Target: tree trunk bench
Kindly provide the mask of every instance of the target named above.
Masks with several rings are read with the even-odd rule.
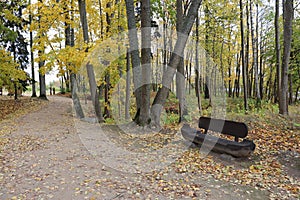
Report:
[[[255,148],[255,144],[251,140],[243,139],[240,143],[238,138],[245,138],[248,133],[248,128],[246,124],[238,122],[226,120],[216,119],[211,118],[207,117],[200,117],[198,125],[199,128],[204,129],[204,132],[191,128],[188,124],[184,124],[182,128],[181,127],[181,132],[183,136],[186,140],[190,141],[198,145],[203,145],[210,148],[214,151],[220,153],[224,153],[229,154],[235,157],[247,157],[253,152]],[[219,133],[234,136],[234,140],[229,140],[221,138],[208,134],[207,135],[208,131],[218,132]]]

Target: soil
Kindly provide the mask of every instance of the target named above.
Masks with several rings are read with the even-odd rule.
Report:
[[[58,96],[49,96],[49,101],[39,109],[28,113],[19,117],[6,120],[0,122],[0,140],[2,144],[0,150],[0,199],[106,199],[214,199],[270,199],[270,191],[262,190],[249,186],[218,180],[208,175],[185,173],[177,173],[170,167],[165,170],[159,169],[151,171],[121,170],[108,162],[102,157],[115,153],[112,147],[110,152],[93,152],[88,144],[98,144],[101,150],[107,150],[105,146],[110,141],[118,140],[119,131],[110,129],[109,137],[102,139],[97,135],[93,138],[92,131],[97,129],[98,125],[73,118],[72,102],[70,98]],[[219,156],[219,160],[225,163],[231,163],[231,158],[215,154],[211,156]],[[130,161],[129,158],[119,161],[123,164]],[[152,178],[153,174],[162,174],[162,176]],[[118,147],[125,142],[119,140]],[[109,129],[102,128],[107,134]],[[89,138],[91,143],[86,143]],[[83,129],[88,131],[82,133]],[[168,185],[168,188],[161,185]],[[110,159],[118,159],[114,157]]]

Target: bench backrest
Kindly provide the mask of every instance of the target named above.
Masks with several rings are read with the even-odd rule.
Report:
[[[244,138],[246,137],[248,133],[248,129],[246,124],[244,123],[226,120],[209,118],[210,117],[200,117],[199,122],[199,128],[203,128],[207,133],[207,130],[209,130],[220,133],[229,135],[234,136],[237,138]]]

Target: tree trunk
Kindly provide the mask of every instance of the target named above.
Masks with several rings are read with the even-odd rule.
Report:
[[[104,96],[105,105],[104,108],[104,114],[105,118],[111,118],[110,105],[110,100],[109,96],[110,86],[111,85],[110,80],[110,75],[111,74],[107,73],[105,75],[105,81]]]
[[[252,45],[253,63],[254,75],[255,79],[254,83],[255,87],[255,94],[257,101],[257,107],[259,107],[261,100],[260,92],[259,88],[258,71],[258,61],[257,44],[258,36],[256,35],[255,37],[254,31],[253,14],[252,4],[251,0],[250,1],[250,15],[251,31]]]
[[[239,97],[240,81],[240,66],[241,56],[241,51],[239,56],[239,54],[237,54],[236,72],[236,76],[234,84],[234,88],[233,97],[234,99],[234,94],[237,98]]]
[[[191,74],[192,68],[192,62],[189,62],[189,69],[188,80],[189,96],[191,94],[192,84],[192,72]],[[191,52],[190,56],[188,58],[189,61],[191,61],[193,56],[193,52]]]
[[[90,88],[92,101],[95,111],[98,121],[101,122],[103,121],[102,117],[102,113],[101,113],[99,100],[98,95],[96,82],[94,74],[93,66],[88,63],[86,65],[87,73],[88,75]],[[85,43],[87,44],[89,43],[88,28],[86,12],[86,7],[85,0],[78,0],[79,11],[80,13],[80,17],[83,33],[83,38]],[[88,52],[88,48],[86,48],[86,52]]]
[[[39,98],[47,100],[46,91],[46,87],[45,74],[41,72],[41,70],[44,65],[45,61],[39,61],[38,65],[39,67],[39,82],[40,90],[40,94]],[[39,51],[39,57],[41,56],[42,52],[43,51]]]
[[[150,123],[150,93],[151,71],[151,25],[150,4],[150,0],[142,0],[141,3],[141,36],[142,40],[141,42],[142,46],[141,53],[142,75],[141,77],[142,81],[141,90],[141,101],[143,102],[140,106],[140,112],[139,119],[136,121],[138,125],[144,126]]]
[[[245,53],[244,40],[244,32],[243,15],[243,4],[242,0],[240,0],[240,19],[241,37],[241,47],[242,47],[241,51],[242,69],[243,84],[244,94],[244,108],[246,112],[248,109],[248,100],[247,83],[247,70],[246,65],[244,51]]]
[[[250,97],[251,97],[251,82],[249,74],[249,61],[250,43],[250,33],[249,16],[249,10],[248,5],[249,7],[249,2],[250,1],[246,0],[246,45],[246,49],[244,50],[244,54],[245,66],[244,64],[245,72],[246,85],[247,89],[246,91],[247,93],[247,98]],[[244,30],[243,32],[245,33]],[[247,105],[248,107],[248,104]]]
[[[45,61],[40,59],[39,64],[38,62],[39,72],[39,82],[40,90],[40,94],[39,98],[46,100],[47,100],[46,93],[46,89],[45,74],[41,72],[41,69],[44,65]],[[41,17],[42,15],[39,13],[40,11],[39,7],[38,10],[39,15],[38,20],[39,27],[40,29]],[[41,58],[42,54],[43,53],[45,53],[41,50],[39,50],[38,53],[38,57]],[[42,0],[39,0],[40,3],[42,3]]]
[[[136,120],[137,116],[139,116],[141,104],[141,89],[140,91],[141,83],[141,69],[140,65],[139,48],[136,25],[135,16],[134,1],[132,0],[126,0],[126,6],[127,20],[127,24],[129,32],[128,34],[129,40],[131,59],[132,69],[133,73],[134,93],[136,101],[136,117],[133,119]]]
[[[257,2],[256,3],[256,27],[255,25],[256,34],[255,47],[256,49],[255,53],[256,57],[255,62],[256,60],[256,80],[257,78],[256,84],[256,88],[257,102],[259,105],[260,107],[262,97],[261,94],[260,90],[260,86],[259,65],[259,39],[260,41],[259,34],[259,6]]]
[[[275,103],[279,102],[280,100],[281,80],[281,60],[280,43],[280,35],[279,18],[279,0],[276,0],[275,11],[275,42],[276,60],[276,77],[277,83],[276,87],[277,91],[277,95],[275,95]]]
[[[183,30],[182,35],[178,38],[177,39],[174,50],[171,55],[170,61],[166,70],[166,73],[163,74],[162,83],[162,88],[160,88],[154,100],[151,108],[151,112],[153,120],[155,126],[160,127],[160,117],[163,105],[164,105],[169,92],[169,88],[170,88],[173,77],[176,72],[176,69],[179,63],[180,63],[180,59],[184,50],[190,32],[198,12],[199,7],[202,1],[203,0],[193,0],[189,8],[187,16],[185,18],[182,29]]]
[[[130,119],[130,89],[131,82],[130,79],[131,79],[130,74],[130,57],[129,50],[127,47],[126,58],[126,91],[125,108],[125,119],[128,120]]]
[[[295,93],[295,100],[294,101],[295,103],[298,102],[298,95],[300,88],[300,86],[298,86]]]
[[[76,117],[81,118],[79,119],[84,118],[84,114],[81,106],[79,98],[77,94],[77,86],[76,75],[73,73],[71,73],[70,78],[71,82],[71,86],[72,98],[75,111],[76,115]]]
[[[31,67],[31,71],[32,75],[31,73],[32,89],[32,96],[30,97],[37,97],[36,92],[36,85],[35,76],[34,61],[33,44],[33,34],[31,30],[30,31],[30,53]],[[32,11],[30,7],[29,22],[30,26],[32,23]],[[31,5],[31,0],[29,0],[29,5]]]
[[[284,29],[283,38],[284,36],[283,47],[283,58],[282,62],[281,81],[281,88],[279,106],[279,113],[284,115],[288,115],[288,74],[290,55],[291,48],[292,34],[292,29],[293,11],[294,13],[293,6],[293,0],[286,0],[284,1],[283,2]]]
[[[103,15],[102,8],[101,0],[98,0],[99,8],[100,22],[100,37],[102,41],[104,39],[104,35],[103,28],[104,27],[103,24],[103,20],[102,13]]]
[[[228,57],[228,79],[229,77],[228,84],[228,97],[232,97],[232,82],[231,77],[232,73],[231,71],[232,57],[230,57],[232,56]],[[231,41],[231,37],[232,31],[230,28],[229,35],[229,41]],[[231,45],[228,45],[228,51],[231,52]]]
[[[260,62],[259,60],[260,70],[260,91],[261,97],[263,100],[264,96],[263,94],[264,90],[264,62],[263,58],[264,52],[264,42],[262,41],[261,40],[259,45],[260,53],[260,57],[259,55]],[[263,25],[261,22],[261,26],[260,35],[262,35],[263,29]]]
[[[14,100],[17,100],[18,99],[17,86],[17,80],[11,80],[13,81],[14,91]],[[14,61],[17,62],[16,53],[16,49],[14,41],[12,44],[12,50]]]
[[[288,78],[289,80],[289,101],[288,99],[289,105],[293,104],[293,85],[292,74],[289,74]]]
[[[195,53],[195,75],[196,73],[195,82],[195,88],[197,100],[198,106],[198,110],[201,117],[202,115],[202,108],[201,99],[200,82],[200,77],[199,54],[199,13],[197,13],[196,22],[196,34]]]
[[[179,101],[179,123],[185,120],[184,117],[184,116],[188,115],[187,107],[186,102],[185,88],[184,65],[184,53],[183,53],[180,59],[180,61],[177,67],[176,80],[176,94]],[[176,0],[176,23],[177,37],[179,38],[182,31],[183,15],[182,4],[182,0]]]
[[[71,89],[72,99],[76,115],[79,119],[84,118],[84,114],[81,106],[79,98],[77,94],[77,84],[76,75],[74,72],[70,71],[70,78],[69,78],[71,85]],[[75,41],[74,30],[73,31],[69,23],[66,22],[69,20],[70,20],[69,13],[67,6],[67,4],[64,5],[65,17],[66,20],[65,25],[65,45],[66,47],[69,46],[73,47],[75,45]],[[73,19],[73,14],[71,19],[72,21]]]
[[[206,62],[205,69],[205,77],[204,94],[204,98],[206,99],[210,99],[210,85],[209,70],[210,66],[209,57],[209,52],[208,41],[210,40],[209,35],[209,23],[210,21],[208,17],[209,15],[209,13],[207,5],[206,6],[204,12],[205,12],[205,16],[207,19],[205,21],[205,29],[206,27],[205,34],[205,56]],[[211,101],[208,102],[211,103]]]
[[[14,81],[14,100],[17,100],[18,98],[18,90],[16,81]]]
[[[104,121],[103,118],[100,105],[99,102],[99,94],[97,90],[96,80],[95,79],[94,70],[92,65],[88,63],[86,66],[87,70],[88,80],[89,78],[90,91],[92,99],[92,101],[95,111],[96,116],[98,120],[98,122],[102,122]]]

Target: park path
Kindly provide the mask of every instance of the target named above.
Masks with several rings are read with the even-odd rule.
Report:
[[[178,182],[190,176],[189,184],[192,182],[200,188],[193,195],[188,192],[179,196],[171,192],[163,191],[161,185],[162,181],[149,179],[142,174],[136,173],[126,173],[118,171],[104,165],[89,152],[83,144],[77,132],[73,115],[71,99],[57,96],[49,96],[49,102],[39,110],[27,114],[18,118],[0,123],[0,131],[5,132],[0,139],[5,142],[4,148],[0,150],[0,199],[95,199],[187,199],[229,199],[257,199],[264,198],[265,193],[244,188],[239,188],[227,183],[215,181],[204,177],[194,177],[190,175],[184,174],[177,176]],[[174,172],[168,172],[166,175],[166,180],[175,181],[173,176]],[[87,126],[92,125],[87,122],[80,123],[87,123]]]

